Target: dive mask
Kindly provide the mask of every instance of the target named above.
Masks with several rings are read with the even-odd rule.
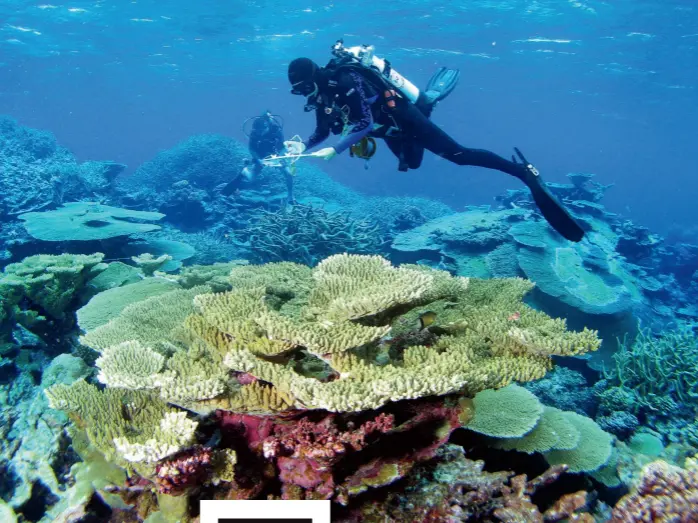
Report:
[[[296,83],[292,85],[291,94],[297,95],[308,96],[312,95],[316,91],[317,87],[315,83],[311,81],[304,80]]]

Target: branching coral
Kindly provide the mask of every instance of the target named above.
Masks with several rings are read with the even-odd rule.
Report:
[[[522,280],[516,280],[472,283],[435,270],[417,270],[410,267],[396,269],[373,257],[338,255],[326,260],[313,271],[314,284],[307,303],[296,318],[311,318],[292,321],[270,310],[264,310],[262,295],[250,296],[245,307],[220,308],[217,317],[235,322],[237,318],[255,318],[247,332],[257,332],[257,341],[245,341],[241,350],[230,330],[207,338],[216,340],[220,350],[226,353],[224,363],[234,370],[252,374],[293,398],[298,406],[339,411],[353,411],[379,407],[386,402],[465,390],[471,394],[490,387],[502,387],[513,380],[527,381],[544,375],[550,366],[549,354],[577,354],[598,347],[598,340],[592,331],[573,333],[566,331],[564,323],[528,309],[519,300],[530,286]],[[441,337],[433,348],[415,346],[404,350],[401,360],[381,363],[380,353],[362,348],[372,337],[351,336],[343,343],[340,338],[313,338],[315,331],[328,333],[342,329],[368,329],[360,321],[378,318],[388,326],[395,323],[394,315],[430,301],[445,297],[449,305],[444,311],[444,326],[453,331],[453,335]],[[284,351],[300,345],[322,358],[335,370],[337,379],[326,382],[298,374],[294,369],[255,356],[255,346],[267,346],[271,344],[287,344]],[[525,329],[526,337],[523,341],[520,332],[513,333],[511,315],[519,310],[521,330]],[[202,312],[205,323],[210,324],[205,308]],[[202,296],[199,301],[220,298]],[[377,332],[372,339],[377,340],[382,334]],[[341,299],[345,292],[349,300]]]
[[[101,392],[94,386],[81,380],[71,385],[55,385],[46,391],[51,407],[65,411],[73,418],[79,428],[83,430],[94,447],[111,460],[151,464],[178,452],[192,444],[197,423],[187,419],[186,413],[168,409],[166,404],[147,392],[110,388]]]
[[[652,402],[653,398],[670,398],[679,403],[698,403],[698,337],[690,325],[683,324],[676,329],[664,332],[657,337],[647,330],[641,330],[633,344],[625,342],[620,345],[618,352],[614,355],[615,367],[607,377],[626,389],[635,390],[640,400],[647,404]]]
[[[311,266],[315,265],[323,258],[333,254],[345,252],[354,253],[373,253],[381,251],[384,242],[378,226],[366,221],[353,218],[346,212],[329,212],[310,206],[297,205],[274,212],[260,211],[259,217],[242,235],[248,242],[258,262],[289,261],[303,263]]]

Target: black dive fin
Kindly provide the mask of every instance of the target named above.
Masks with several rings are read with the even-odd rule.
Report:
[[[523,179],[524,183],[529,187],[533,198],[541,213],[549,224],[559,233],[568,240],[575,242],[579,242],[584,238],[585,232],[582,228],[556,198],[552,194],[544,184],[539,175],[537,170],[528,162],[519,150],[515,148],[517,154],[523,163],[527,173]],[[515,157],[512,156],[514,163],[518,163]]]
[[[441,67],[431,78],[428,83],[424,92],[430,104],[434,104],[446,98],[455,88],[459,80],[460,72],[458,69],[449,69],[445,67]]]
[[[234,179],[223,186],[220,192],[221,195],[228,196],[232,195],[236,190],[240,189],[243,184],[244,176],[241,174]]]

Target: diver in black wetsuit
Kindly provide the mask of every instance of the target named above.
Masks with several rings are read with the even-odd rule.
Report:
[[[331,61],[324,69],[308,58],[297,58],[290,63],[288,72],[293,94],[308,97],[307,110],[316,110],[316,129],[306,142],[285,142],[287,151],[295,155],[321,144],[331,134],[344,134],[336,145],[316,152],[314,156],[330,159],[369,136],[384,139],[391,150],[400,160],[400,170],[417,169],[421,164],[424,148],[458,165],[478,166],[501,171],[516,177],[526,184],[546,220],[567,239],[577,242],[583,238],[584,231],[546,188],[534,166],[515,148],[520,162],[512,155],[512,162],[487,150],[467,148],[458,143],[429,119],[434,104],[444,98],[439,92],[429,97],[429,89],[413,103],[404,96],[379,73],[369,68],[354,64],[342,65]]]
[[[266,110],[262,115],[249,119],[253,121],[249,137],[248,148],[252,158],[246,161],[246,165],[238,176],[222,189],[221,193],[228,196],[241,187],[245,181],[249,181],[260,174],[264,166],[262,159],[283,153],[284,147],[284,141],[282,125],[278,118]],[[293,196],[293,178],[288,165],[284,160],[279,160],[277,168],[283,172],[287,186],[288,204],[296,203]]]

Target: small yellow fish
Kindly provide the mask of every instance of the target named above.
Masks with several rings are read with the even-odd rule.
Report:
[[[437,315],[434,311],[426,311],[419,316],[420,329],[425,329],[432,325],[436,321]]]

